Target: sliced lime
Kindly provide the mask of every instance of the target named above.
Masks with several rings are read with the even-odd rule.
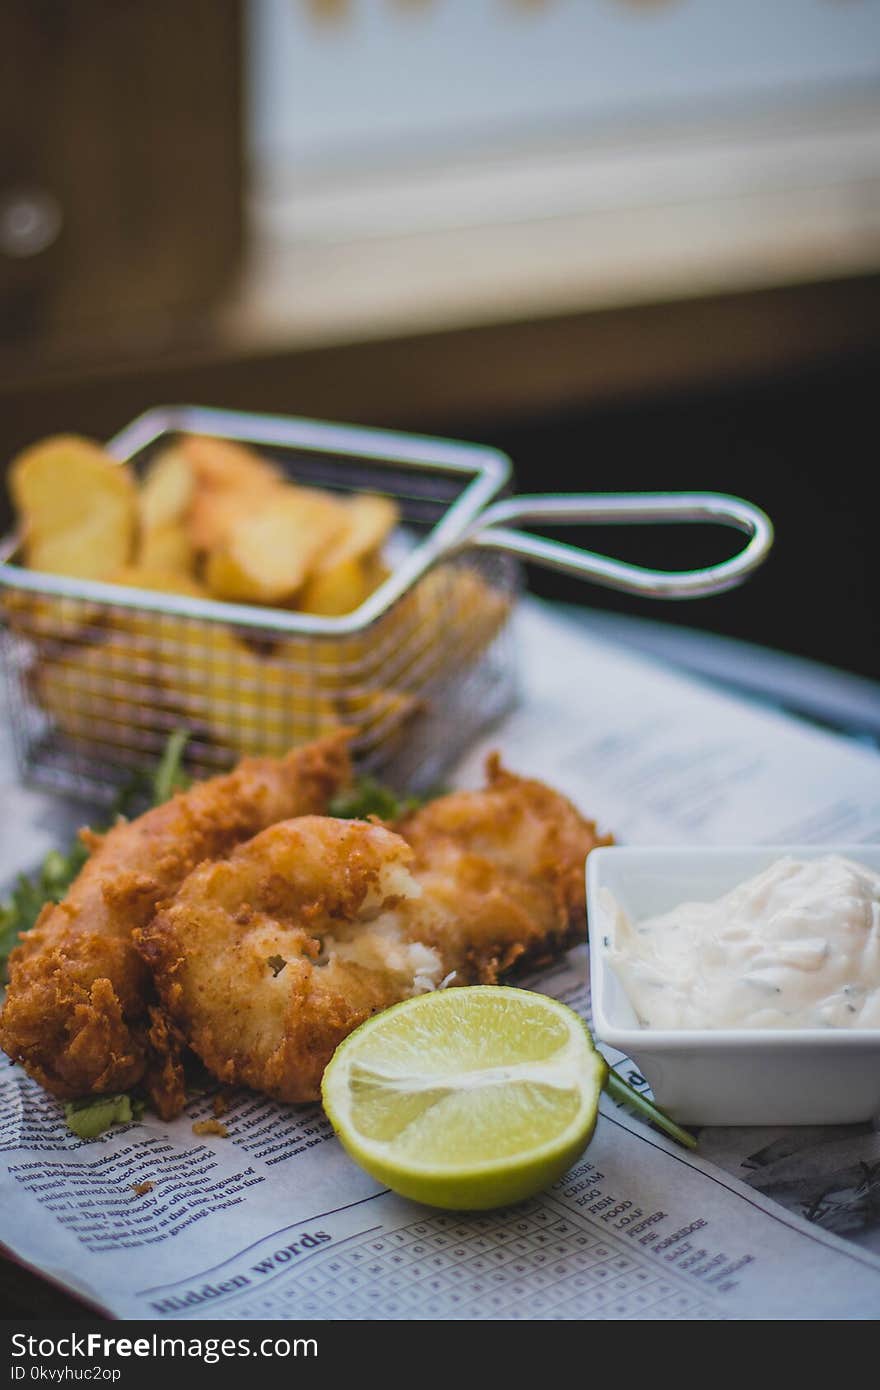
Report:
[[[570,1167],[592,1138],[607,1067],[579,1016],[557,1000],[525,990],[499,986],[480,986],[431,992],[408,1000],[368,1019],[340,1045],[325,1072],[322,1087],[324,1107],[345,1149],[372,1176],[401,1194],[428,1205],[459,1209],[484,1209],[517,1202],[550,1185]]]

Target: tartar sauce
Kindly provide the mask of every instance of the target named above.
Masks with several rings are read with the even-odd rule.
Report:
[[[662,915],[632,924],[609,892],[602,903],[614,923],[611,961],[642,1026],[660,1029],[821,1027],[844,1028],[880,1027],[880,875],[863,865],[832,854],[808,862],[785,857],[714,902],[687,902]]]

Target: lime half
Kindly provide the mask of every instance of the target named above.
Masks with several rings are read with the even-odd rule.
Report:
[[[323,1075],[322,1094],[326,1112],[349,1155],[378,1180],[399,1193],[424,1204],[455,1209],[485,1209],[517,1202],[549,1186],[572,1165],[592,1137],[607,1069],[580,1017],[559,1001],[525,990],[500,986],[479,986],[426,993],[405,1001],[367,1020],[340,1045]]]

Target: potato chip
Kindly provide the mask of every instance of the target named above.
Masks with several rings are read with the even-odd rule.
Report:
[[[281,471],[249,449],[230,441],[198,436],[184,436],[178,447],[194,474],[195,487],[188,513],[188,526],[191,543],[197,551],[210,551],[223,544],[235,523],[266,502],[273,493],[285,485]]]
[[[344,508],[347,524],[346,529],[320,559],[315,570],[319,574],[330,571],[350,560],[368,556],[376,552],[399,520],[399,510],[395,502],[386,497],[372,494],[356,494],[340,501],[339,505]]]
[[[349,558],[328,569],[319,569],[310,576],[297,597],[296,606],[298,610],[322,616],[338,616],[352,612],[368,597],[373,588],[368,571],[359,559]]]
[[[56,436],[31,447],[15,458],[10,470],[10,489],[24,527],[25,557],[30,568],[87,579],[102,579],[128,560],[132,552],[136,523],[136,494],[134,481],[127,467],[116,462],[95,443],[75,436]]]
[[[315,490],[287,487],[276,490],[270,502],[257,511],[239,518],[233,525],[223,546],[210,552],[205,573],[207,585],[217,597],[233,601],[264,603],[279,603],[291,598],[301,588],[317,559],[345,528],[345,518],[342,507],[332,498]]]
[[[511,598],[488,583],[478,571],[467,566],[445,563],[432,569],[383,616],[373,635],[373,648],[406,651],[408,663],[404,671],[394,671],[394,679],[404,681],[412,678],[410,667],[416,668],[420,682],[442,674],[451,666],[457,667],[478,657],[488,646],[504,625],[511,611]]]
[[[129,651],[140,659],[148,659],[153,662],[167,661],[172,669],[186,665],[203,640],[201,621],[174,613],[153,612],[147,607],[120,607],[111,613],[111,633],[114,639],[129,640]],[[129,566],[116,571],[111,582],[157,593],[196,598],[210,598],[204,587],[191,577],[179,573]],[[156,670],[152,677],[160,684],[159,674]]]
[[[113,574],[111,582],[122,585],[149,590],[154,592],[204,598],[210,597],[206,589],[194,578],[173,569],[167,569],[159,566],[129,565],[121,567]],[[126,611],[126,618],[130,615]]]
[[[194,472],[197,486],[246,491],[260,484],[276,485],[285,481],[281,470],[249,447],[229,440],[210,436],[184,435],[177,446]]]
[[[391,576],[392,571],[380,555],[374,554],[365,557],[361,562],[367,576],[371,592],[373,592]]]
[[[88,743],[107,742],[127,747],[131,728],[142,726],[145,704],[153,702],[153,673],[148,664],[138,661],[129,644],[116,636],[106,641],[82,645],[70,644],[37,664],[32,678],[42,706],[64,733],[75,740]]]
[[[190,576],[194,573],[194,553],[187,530],[181,523],[169,522],[142,531],[137,545],[136,566],[146,570]]]
[[[280,605],[331,617],[353,612],[388,575],[379,550],[399,517],[395,502],[376,494],[345,496],[286,482],[278,468],[241,444],[205,436],[183,436],[155,457],[139,490],[128,472],[90,441],[61,437],[28,450],[14,465],[13,490],[24,520],[29,562],[61,572],[92,577],[156,593]],[[294,633],[259,645],[225,623],[152,610],[145,596],[141,605],[98,604],[92,624],[80,600],[68,615],[65,598],[28,596],[12,605],[15,622],[38,640],[31,677],[45,711],[76,741],[129,747],[131,731],[156,733],[179,722],[233,755],[276,754],[342,725],[359,730],[365,747],[394,745],[424,705],[403,686],[421,683],[423,671],[400,670],[385,683],[381,664],[394,656],[401,627],[419,633],[429,619],[471,629],[448,639],[480,645],[495,621],[481,592],[468,591],[467,581],[428,580],[427,603],[395,605],[376,630],[327,640]]]
[[[198,686],[192,685],[190,695],[192,709],[205,719],[212,738],[239,756],[279,756],[292,747],[342,727],[343,722],[329,695],[312,693],[309,682],[293,679],[279,666],[256,656],[240,643],[232,665],[202,661],[203,673]]]
[[[150,464],[139,490],[138,503],[141,528],[143,535],[171,525],[181,525],[186,517],[195,493],[196,477],[194,469],[180,448],[171,447],[162,451]]]
[[[78,637],[98,631],[103,620],[103,611],[100,605],[89,603],[78,597],[46,595],[18,590],[0,590],[2,610],[11,630],[26,639],[45,639]]]

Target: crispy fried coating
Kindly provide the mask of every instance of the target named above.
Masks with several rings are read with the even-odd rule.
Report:
[[[207,1067],[224,1083],[244,1083],[286,1102],[317,1099],[322,1073],[338,1043],[367,1016],[411,995],[449,984],[490,983],[519,959],[543,960],[585,930],[583,866],[587,853],[602,840],[568,801],[542,784],[507,774],[491,759],[486,790],[450,795],[405,818],[394,830],[381,824],[302,817],[272,826],[221,860],[201,864],[134,939],[155,979],[166,1015]]]
[[[0,1021],[0,1046],[51,1093],[62,1098],[127,1090],[147,1072],[159,1112],[173,1113],[183,1101],[179,1034],[150,1005],[155,1001],[150,973],[131,942],[132,931],[151,919],[158,903],[170,896],[201,860],[223,854],[283,817],[325,810],[331,796],[350,779],[347,738],[344,732],[293,751],[282,759],[247,758],[231,773],[205,781],[130,822],[121,821],[103,837],[90,836],[91,855],[63,902],[45,906],[37,923],[11,955],[9,988]]]
[[[268,828],[223,860],[203,863],[189,876],[176,895],[134,938],[155,978],[164,1009],[208,1069],[225,1083],[243,1083],[287,1102],[315,1099],[323,1070],[338,1041],[371,1014],[413,991],[422,966],[436,983],[441,962],[405,940],[397,920],[397,909],[408,893],[418,891],[405,868],[413,853],[399,837],[377,824],[303,816]]]
[[[593,848],[611,843],[612,837],[599,835],[595,823],[585,819],[567,798],[539,781],[516,776],[503,769],[496,753],[486,760],[487,788],[477,792],[458,792],[437,799],[398,822],[394,828],[415,851],[411,870],[422,889],[422,901],[412,908],[420,917],[413,929],[424,943],[442,951],[446,972],[456,972],[453,984],[493,983],[516,962],[537,964],[586,935],[584,861]]]

